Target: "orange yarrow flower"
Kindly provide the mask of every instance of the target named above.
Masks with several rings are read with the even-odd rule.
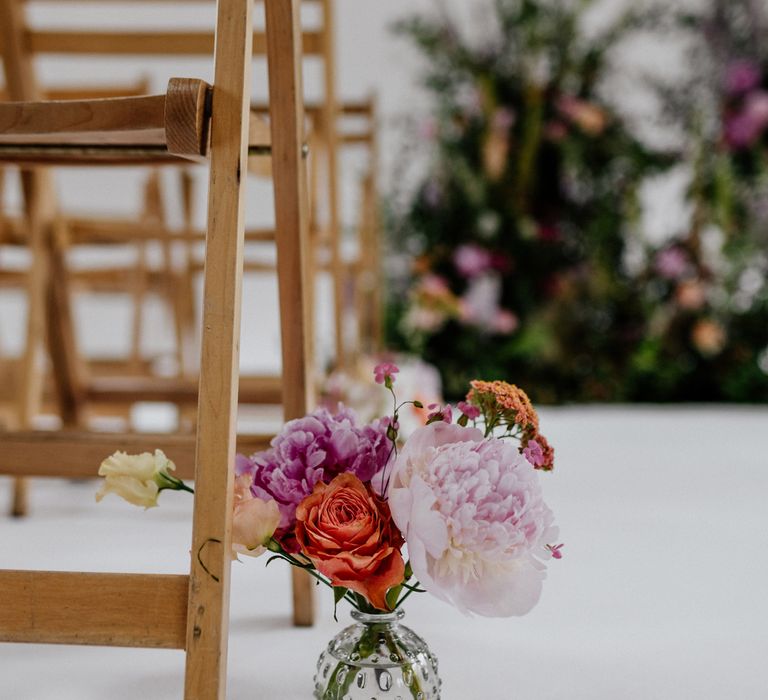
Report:
[[[530,441],[535,440],[539,445],[544,456],[543,462],[535,467],[547,471],[554,467],[554,450],[543,435],[539,431],[539,420],[538,415],[527,393],[515,385],[500,380],[492,381],[474,380],[470,382],[471,389],[467,395],[467,401],[479,407],[483,412],[486,422],[491,421],[495,424],[507,426],[509,429],[516,425],[520,431],[521,452],[527,447]]]

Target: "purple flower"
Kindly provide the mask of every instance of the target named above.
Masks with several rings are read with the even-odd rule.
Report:
[[[757,140],[768,124],[768,93],[761,91],[755,91],[746,98],[742,111],[737,113],[728,115],[725,120],[725,139],[730,147],[737,149],[751,146]]]
[[[661,251],[656,255],[655,262],[656,269],[662,277],[672,280],[681,278],[689,268],[689,261],[686,252],[681,248],[677,246],[672,246]]]
[[[761,77],[759,68],[753,61],[745,59],[740,59],[730,63],[726,69],[724,80],[724,88],[729,95],[737,95],[745,93],[755,88],[759,84]]]
[[[469,278],[475,277],[485,272],[493,267],[494,259],[490,251],[475,244],[470,243],[459,246],[455,251],[453,261],[458,272],[463,276]]]
[[[253,455],[250,460],[239,458],[236,466],[238,474],[249,473],[253,479],[251,493],[258,498],[277,501],[281,516],[280,525],[276,537],[279,541],[294,524],[296,508],[305,497],[311,494],[316,484],[320,482],[328,483],[339,473],[352,473],[364,482],[369,481],[385,467],[390,453],[390,444],[386,436],[386,428],[380,420],[360,427],[353,411],[340,404],[335,416],[323,407],[302,418],[289,421],[272,441],[270,449]],[[291,543],[283,541],[283,545],[290,549]]]

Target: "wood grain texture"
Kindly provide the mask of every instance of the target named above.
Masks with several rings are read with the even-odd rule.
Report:
[[[168,151],[175,155],[186,155],[203,156],[207,153],[209,129],[211,87],[202,80],[183,78],[172,78],[168,83],[165,102],[165,134]]]
[[[229,613],[230,563],[239,355],[245,192],[249,129],[253,0],[219,0],[217,7],[216,42],[212,107],[207,237],[200,381],[197,428],[196,479],[192,550],[199,554],[191,559],[186,656],[185,700],[224,700],[226,696],[226,666]]]
[[[163,129],[165,125],[165,95],[35,102],[0,102],[0,138],[3,143],[13,143],[15,137],[34,135],[41,141],[45,137],[55,138],[56,134],[66,134],[117,131],[133,132]],[[178,93],[185,99],[190,91],[191,84],[183,89],[177,88],[176,100],[180,101]],[[191,81],[194,85],[204,81]]]
[[[186,603],[188,580],[187,575],[152,575],[26,571],[0,570],[0,587],[4,600],[14,602],[0,607],[0,641],[13,642],[176,648],[184,648],[186,625]]]
[[[176,465],[175,476],[184,479],[194,479],[195,435],[132,433],[100,433],[72,430],[68,431],[22,431],[0,432],[0,474],[42,477],[63,477],[82,478],[95,477],[102,461],[116,451],[138,454],[161,449]],[[237,437],[237,452],[247,455],[268,448],[272,435],[242,435]]]
[[[45,54],[60,54],[139,55],[210,56],[214,48],[214,36],[212,32],[200,31],[170,32],[92,31],[48,30],[46,31],[29,31],[26,35],[26,43],[34,53]],[[304,55],[319,55],[322,49],[322,42],[318,32],[305,32],[302,37]],[[253,53],[257,55],[266,54],[267,38],[263,32],[254,32],[252,36]]]
[[[298,0],[265,0],[268,53],[269,93],[272,131],[272,149],[275,207],[278,279],[281,326],[281,341],[284,388],[283,402],[284,418],[288,420],[305,415],[314,399],[311,395],[313,385],[311,312],[309,306],[307,258],[308,254],[308,213],[306,165],[303,156],[304,134],[303,95],[300,44],[300,5]],[[304,626],[314,622],[314,587],[305,572],[293,569],[294,624]]]

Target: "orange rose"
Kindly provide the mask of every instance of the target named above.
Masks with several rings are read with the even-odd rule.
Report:
[[[319,572],[328,577],[333,585],[348,588],[366,597],[375,608],[387,610],[386,594],[389,589],[402,583],[404,575],[404,562],[399,550],[405,541],[392,520],[388,504],[367,487],[353,474],[341,473],[328,484],[318,483],[313,492],[298,505],[296,513],[296,537],[302,551],[312,562]]]

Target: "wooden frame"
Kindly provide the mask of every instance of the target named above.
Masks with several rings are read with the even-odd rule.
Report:
[[[189,700],[223,700],[226,695],[226,659],[238,362],[238,339],[241,293],[245,164],[248,152],[252,0],[219,0],[214,83],[211,107],[210,174],[205,282],[205,308],[196,441],[195,496],[190,574],[186,576],[0,571],[0,588],[8,594],[0,608],[0,640],[184,648],[186,652],[185,697]],[[306,193],[303,158],[303,122],[301,118],[299,0],[265,0],[272,114],[271,122],[279,262],[281,319],[285,373],[284,401],[286,418],[306,411],[308,399],[309,345],[303,271],[305,267]],[[1,20],[19,10],[13,0],[3,0]],[[162,600],[163,611],[146,600]],[[73,156],[82,144],[71,142]],[[60,433],[55,439],[73,438]]]

